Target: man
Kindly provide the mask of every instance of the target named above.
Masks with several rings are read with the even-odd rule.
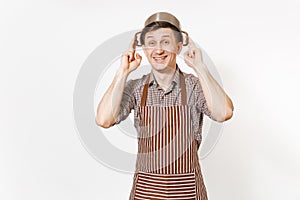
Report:
[[[136,172],[133,178],[133,184],[129,199],[198,199],[204,200],[208,198],[199,163],[197,151],[201,142],[201,133],[203,114],[218,122],[223,122],[231,118],[233,114],[233,105],[231,100],[212,76],[203,62],[201,50],[197,48],[190,38],[185,39],[189,42],[188,51],[184,53],[184,59],[187,65],[193,69],[197,75],[183,73],[176,63],[176,56],[180,54],[184,41],[180,24],[176,17],[167,12],[160,12],[152,15],[146,20],[144,28],[139,37],[131,41],[131,48],[121,56],[121,64],[112,83],[107,90],[99,104],[97,111],[96,122],[99,126],[107,128],[119,123],[127,117],[133,108],[134,112],[134,124],[138,133],[138,152],[136,164]],[[140,41],[144,52],[152,68],[150,73],[138,79],[127,81],[128,75],[140,65],[142,59],[141,55],[135,52],[135,46]]]

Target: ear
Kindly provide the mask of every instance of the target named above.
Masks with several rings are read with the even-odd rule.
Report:
[[[178,42],[177,45],[177,50],[176,54],[179,55],[182,49],[183,45],[183,43],[182,42]]]

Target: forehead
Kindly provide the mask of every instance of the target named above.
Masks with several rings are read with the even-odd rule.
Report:
[[[172,29],[168,28],[159,28],[159,29],[152,31],[147,32],[145,35],[145,39],[158,38],[166,37],[173,38],[174,38],[174,33]]]

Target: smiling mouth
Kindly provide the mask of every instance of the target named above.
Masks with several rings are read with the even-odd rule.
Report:
[[[164,62],[167,57],[167,55],[165,56],[161,56],[153,57],[153,58],[156,62],[160,63]]]

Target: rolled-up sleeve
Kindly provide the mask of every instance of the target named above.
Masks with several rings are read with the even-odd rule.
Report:
[[[196,100],[197,104],[200,108],[202,113],[203,113],[211,119],[216,121],[216,120],[212,115],[211,111],[208,108],[205,96],[204,95],[201,85],[200,81],[197,77],[197,79],[195,83],[195,88]]]
[[[134,80],[130,80],[128,81],[127,81],[125,86],[121,102],[120,106],[120,110],[116,119],[115,124],[119,124],[119,123],[127,118],[131,111],[134,107],[135,103],[134,90],[135,81]]]

